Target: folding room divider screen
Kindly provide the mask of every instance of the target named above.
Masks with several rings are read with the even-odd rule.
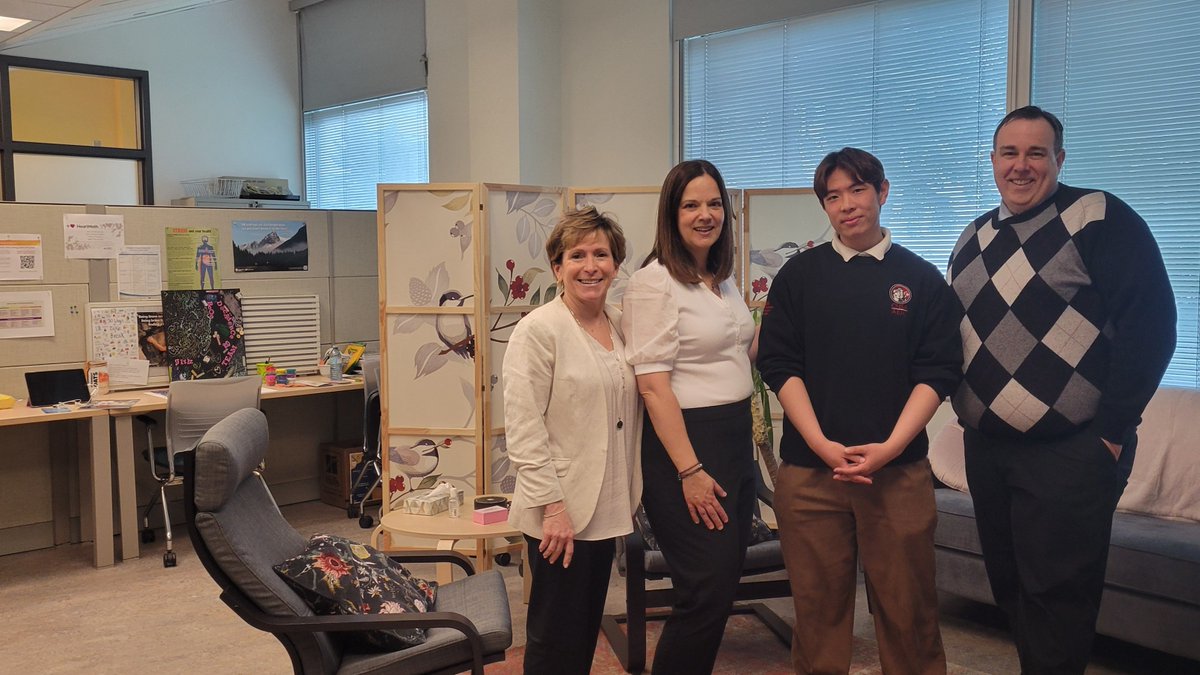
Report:
[[[379,185],[378,224],[382,424],[386,450],[384,454],[385,512],[399,507],[407,496],[423,493],[444,480],[464,490],[469,504],[475,494],[513,491],[516,476],[504,440],[502,363],[509,334],[523,315],[557,296],[556,283],[544,250],[545,241],[566,206],[593,206],[613,216],[626,233],[628,255],[607,298],[618,305],[630,274],[640,266],[654,242],[659,187],[572,188],[460,183]],[[733,223],[739,250],[737,281],[751,304],[761,304],[774,272],[793,254],[829,238],[828,223],[811,190],[791,189],[731,191]],[[391,546],[429,546],[429,541],[408,541],[393,535]]]

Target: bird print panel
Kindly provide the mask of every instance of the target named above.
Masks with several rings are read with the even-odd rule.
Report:
[[[463,490],[465,495],[476,495],[476,457],[479,450],[476,440],[469,436],[436,436],[427,435],[389,435],[387,442],[387,471],[386,484],[389,497],[390,510],[398,509],[406,497],[420,495],[434,488],[443,481]]]
[[[473,238],[475,215],[475,190],[385,190],[384,197],[385,246],[387,253],[385,305],[431,307],[446,306],[471,308],[474,303],[474,251]]]
[[[433,427],[472,428],[475,423],[475,401],[474,388],[476,349],[473,317],[466,314],[399,314],[389,316],[388,361],[385,365],[387,388],[387,421],[390,428]]]
[[[831,240],[833,231],[818,199],[812,189],[795,189],[744,190],[745,214],[748,240],[746,299],[752,305],[764,303],[772,281],[782,266],[797,253]]]

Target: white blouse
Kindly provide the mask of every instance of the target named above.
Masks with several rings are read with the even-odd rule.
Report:
[[[748,352],[754,336],[754,321],[733,280],[728,278],[719,285],[720,296],[705,288],[702,283],[686,284],[675,281],[660,262],[654,261],[632,275],[623,299],[622,331],[626,342],[628,360],[637,375],[667,371],[671,372],[671,387],[682,408],[687,409],[737,402],[750,396],[753,386]]]

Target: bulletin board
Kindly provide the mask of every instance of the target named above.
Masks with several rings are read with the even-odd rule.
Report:
[[[162,318],[161,301],[140,301],[88,303],[86,310],[86,330],[87,360],[93,362],[106,361],[113,356],[151,361],[147,385],[152,386],[167,385],[169,381],[165,350],[165,331]],[[116,390],[138,388],[143,385],[127,384],[110,384],[110,388]]]

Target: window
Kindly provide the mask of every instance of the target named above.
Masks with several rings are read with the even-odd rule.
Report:
[[[153,203],[149,121],[148,76],[147,72],[24,58],[0,57],[0,92],[5,92],[0,111],[10,124],[0,129],[0,166],[3,170],[3,199],[8,200],[73,203],[136,204]]]
[[[428,183],[428,117],[426,92],[420,91],[304,112],[306,193],[313,207],[325,209],[377,209],[376,183]]]
[[[896,240],[943,268],[963,226],[998,201],[987,155],[995,122],[1005,113],[1008,0],[896,0],[872,3],[781,22],[687,39],[683,44],[683,156],[713,160],[732,187],[810,186],[816,166],[826,153],[849,145],[875,153],[883,162],[891,184],[885,219]]]
[[[1059,114],[1064,122],[1067,157],[1060,178],[1064,183],[1109,190],[1131,205],[1149,223],[1163,254],[1176,297],[1178,313],[1178,345],[1163,384],[1200,387],[1200,322],[1200,229],[1196,223],[1196,207],[1200,200],[1200,82],[1200,5],[1191,0],[1094,0],[1087,2],[1040,0],[1034,6],[1031,102]]]

